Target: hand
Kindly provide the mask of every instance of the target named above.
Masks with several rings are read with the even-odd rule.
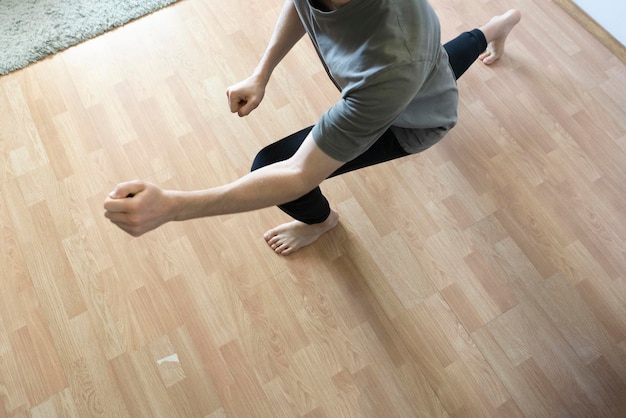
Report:
[[[118,184],[104,202],[105,215],[110,221],[130,235],[137,237],[156,228],[173,219],[173,204],[172,199],[167,192],[153,184],[137,180]]]
[[[226,92],[230,109],[232,113],[237,113],[241,117],[246,116],[256,109],[264,97],[265,89],[267,83],[262,81],[258,76],[252,76],[228,88]]]

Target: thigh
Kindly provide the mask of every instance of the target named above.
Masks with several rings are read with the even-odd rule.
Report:
[[[255,170],[264,166],[289,159],[294,155],[312,129],[312,126],[303,129],[271,144],[262,149],[256,156],[252,165],[252,170]]]
[[[332,177],[362,168],[403,157],[409,155],[399,144],[395,136],[389,128],[369,149],[354,159],[348,162],[341,167],[329,177]]]
[[[328,177],[333,177],[345,173],[409,155],[399,144],[395,136],[389,128],[369,149],[354,159],[346,163]],[[252,165],[252,171],[264,166],[288,159],[294,155],[312,129],[312,126],[304,129],[267,146],[258,153]]]

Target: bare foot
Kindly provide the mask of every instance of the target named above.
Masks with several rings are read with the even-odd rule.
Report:
[[[479,56],[479,59],[485,64],[489,65],[495,62],[502,56],[506,39],[510,32],[521,19],[521,11],[514,9],[512,9],[501,15],[493,17],[489,22],[480,28],[483,33],[484,34],[488,44],[486,51]]]
[[[329,217],[322,223],[310,225],[297,221],[289,222],[278,226],[268,231],[264,234],[264,238],[270,247],[278,254],[286,256],[296,251],[301,248],[311,244],[317,240],[323,234],[336,226],[338,222],[339,216],[337,212],[331,210]]]

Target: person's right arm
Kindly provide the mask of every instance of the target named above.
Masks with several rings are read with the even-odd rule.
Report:
[[[299,17],[292,0],[286,0],[277,20],[274,30],[264,54],[251,76],[227,89],[227,94],[230,110],[240,116],[246,116],[257,107],[263,98],[266,86],[274,69],[278,64],[301,38],[305,34],[305,30]]]
[[[224,185],[202,190],[183,191],[177,190],[165,190],[153,184],[137,180],[118,184],[104,202],[105,216],[121,229],[134,236],[139,236],[167,222],[178,221],[249,211],[277,205],[294,200],[313,189],[344,163],[327,155],[318,147],[310,134],[291,158],[255,170],[232,182]]]

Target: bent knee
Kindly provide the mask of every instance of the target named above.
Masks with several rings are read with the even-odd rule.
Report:
[[[279,161],[284,160],[277,157],[275,153],[271,152],[271,146],[267,146],[257,153],[252,163],[251,170],[249,171],[254,171],[265,166],[270,165]]]
[[[256,156],[252,164],[251,171],[253,171],[265,166],[273,164],[277,162],[287,160],[293,156],[313,127],[311,126],[288,136],[263,148]]]
[[[292,156],[295,151],[291,150],[290,148],[285,146],[286,144],[282,142],[278,142],[269,145],[260,150],[254,159],[252,164],[251,171],[253,171],[263,167],[269,165],[288,159]]]

